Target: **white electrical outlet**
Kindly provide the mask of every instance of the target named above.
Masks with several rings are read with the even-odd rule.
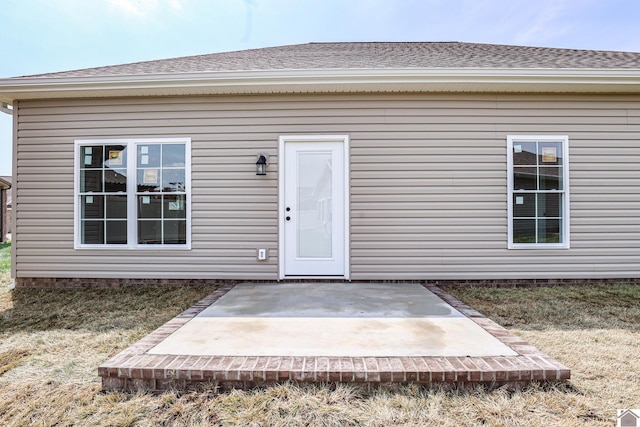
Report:
[[[257,258],[259,261],[263,261],[267,260],[267,249],[261,248],[257,250]]]

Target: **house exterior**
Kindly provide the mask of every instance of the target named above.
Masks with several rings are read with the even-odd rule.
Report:
[[[591,51],[460,43],[314,43],[162,60],[0,80],[0,102],[13,107],[14,131],[14,276],[18,287],[72,282],[330,279],[336,280],[532,281],[640,278],[640,53]],[[260,161],[266,165],[265,175],[256,173]]]
[[[6,190],[6,204],[5,202],[6,210],[6,223],[5,221],[6,229],[6,234],[10,236],[12,228],[12,192],[11,188]],[[0,177],[11,184],[12,182],[12,176],[4,176]]]
[[[10,213],[8,209],[9,202],[10,198],[10,194],[11,182],[9,177],[1,176],[0,179],[0,243],[4,243],[7,238],[7,234],[10,233]]]

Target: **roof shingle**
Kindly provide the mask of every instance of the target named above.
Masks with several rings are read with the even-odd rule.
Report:
[[[339,43],[309,43],[175,58],[36,75],[24,77],[85,77],[233,71],[327,69],[395,69],[428,68],[548,69],[640,69],[640,53],[630,52],[586,50],[449,42],[343,42]]]

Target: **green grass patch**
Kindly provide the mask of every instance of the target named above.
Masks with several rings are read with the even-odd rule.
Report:
[[[0,246],[0,287],[8,286],[11,281],[10,272],[11,274],[11,243],[2,243]]]
[[[11,266],[11,243],[2,243],[0,246],[0,274],[10,272]]]

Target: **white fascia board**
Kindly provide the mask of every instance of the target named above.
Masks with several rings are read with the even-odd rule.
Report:
[[[358,69],[245,71],[78,77],[40,77],[0,79],[0,102],[11,103],[15,100],[63,98],[225,94],[304,93],[327,92],[489,92],[640,93],[640,69],[493,69],[479,68],[450,69],[431,69]]]

